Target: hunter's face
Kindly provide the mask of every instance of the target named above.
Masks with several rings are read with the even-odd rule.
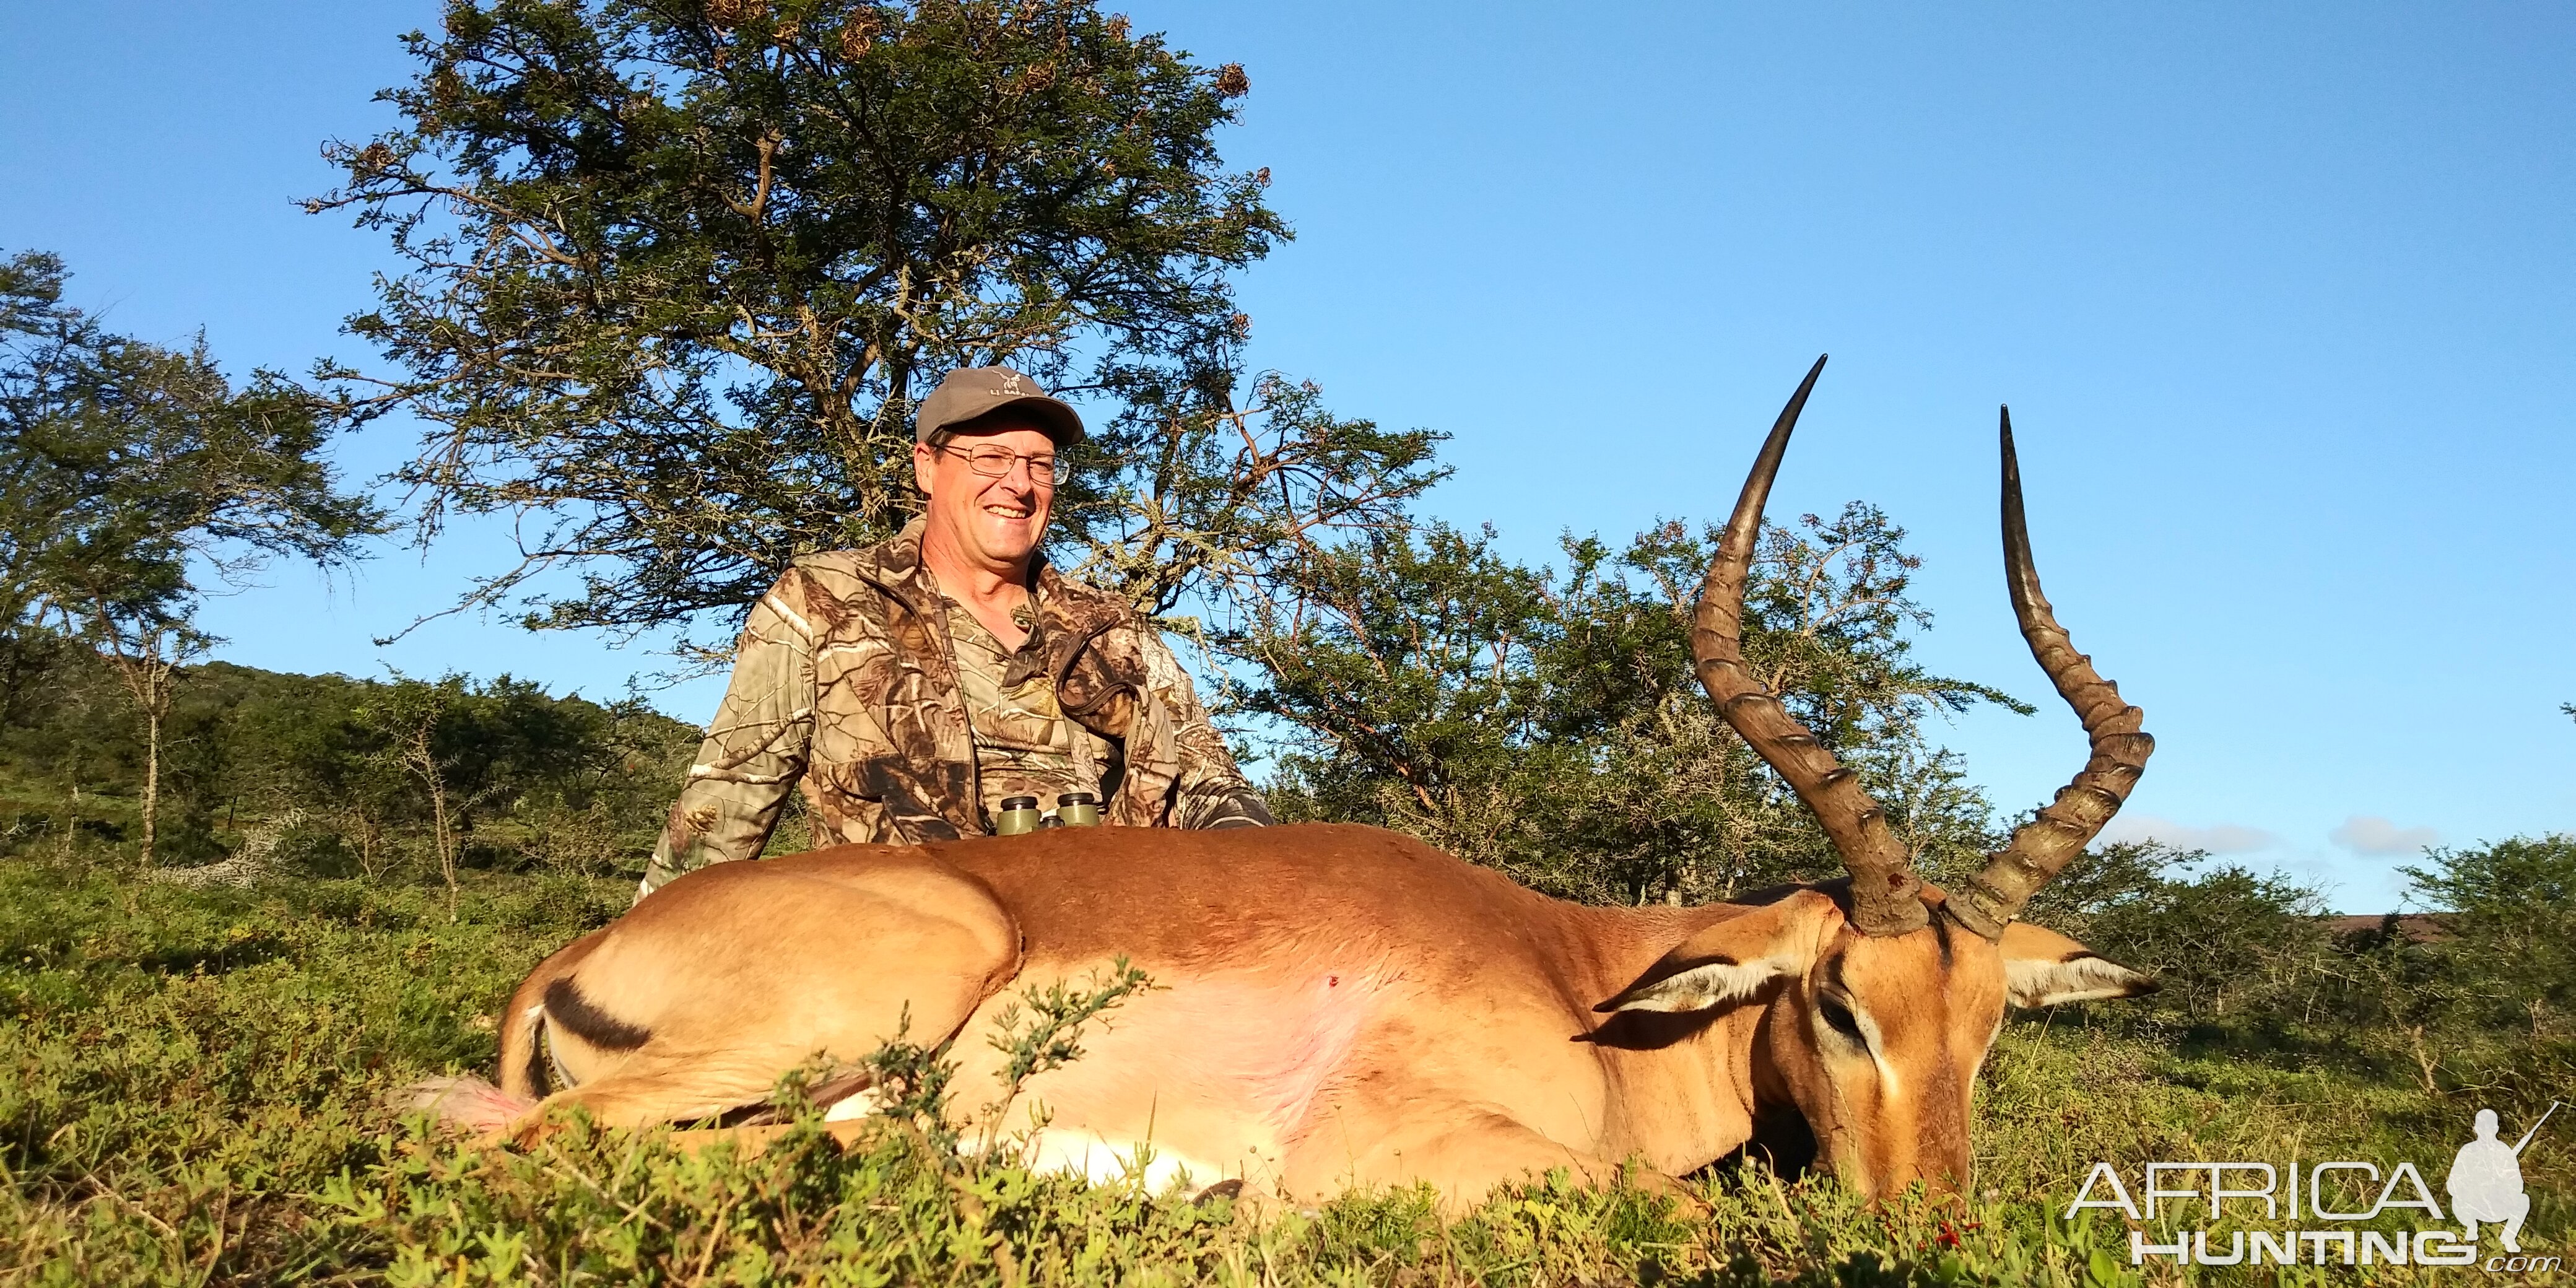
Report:
[[[926,518],[934,539],[975,563],[997,570],[1023,568],[1042,537],[1051,509],[1054,489],[1033,479],[1028,458],[1052,459],[1057,449],[1049,435],[1030,427],[1009,427],[981,433],[958,434],[939,450],[923,445],[916,449],[916,475],[929,496]],[[977,452],[990,456],[996,449],[1013,454],[1004,472],[995,477],[979,473],[972,458]]]

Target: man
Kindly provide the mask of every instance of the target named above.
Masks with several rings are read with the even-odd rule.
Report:
[[[1109,825],[1207,828],[1271,823],[1159,633],[1123,601],[1059,575],[1038,552],[1063,469],[1057,451],[1086,435],[1078,414],[1017,371],[993,366],[952,371],[918,410],[914,467],[926,510],[895,537],[872,548],[801,557],[751,611],[728,690],[648,868],[642,894],[699,865],[758,856],[789,792],[801,782],[817,843],[915,843],[987,834],[1004,798],[1035,795],[1044,810],[1068,792],[1094,793]]]

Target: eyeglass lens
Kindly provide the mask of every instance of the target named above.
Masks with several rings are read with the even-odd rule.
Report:
[[[1032,481],[1041,484],[1049,484],[1055,481],[1058,468],[1057,458],[1050,456],[1024,455],[999,448],[982,448],[964,454],[971,468],[979,474],[996,478],[1007,475],[1015,461],[1026,460]]]

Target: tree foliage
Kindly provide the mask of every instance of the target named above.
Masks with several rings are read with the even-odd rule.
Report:
[[[333,565],[354,557],[354,539],[369,533],[376,514],[366,500],[339,492],[323,451],[335,429],[328,408],[277,372],[260,370],[239,390],[226,379],[202,343],[178,351],[108,332],[93,316],[59,302],[66,273],[58,257],[30,251],[0,266],[0,449],[0,550],[11,625],[103,605],[121,622],[184,622],[199,592],[191,559],[221,577],[234,578],[281,554]]]
[[[2576,1045],[2569,1020],[2576,1015],[2576,835],[2558,834],[2535,838],[2517,838],[2475,847],[2428,850],[2423,865],[2401,869],[2410,880],[2410,900],[2441,912],[2443,934],[2422,947],[2443,961],[2439,974],[2453,983],[2442,995],[2444,1018],[2464,1026],[2528,1028],[2535,1041],[2550,1037],[2563,1045]]]
[[[476,584],[466,603],[517,605],[528,626],[695,627],[717,641],[795,555],[889,536],[919,505],[909,483],[912,408],[949,367],[1010,362],[1092,404],[1095,434],[1058,502],[1058,526],[1075,564],[1159,614],[1199,591],[1221,605],[1261,596],[1277,546],[1376,521],[1429,482],[1432,438],[1327,416],[1305,386],[1267,379],[1239,404],[1238,353],[1250,321],[1235,309],[1226,273],[1265,255],[1289,230],[1261,199],[1268,174],[1224,170],[1212,140],[1249,84],[1239,66],[1207,67],[1077,0],[869,5],[840,0],[452,0],[442,30],[408,38],[421,71],[384,95],[405,123],[372,141],[329,148],[348,180],[310,207],[347,210],[388,235],[405,271],[380,280],[380,307],[349,322],[395,369],[374,381],[338,369],[362,414],[407,408],[428,426],[419,457],[403,469],[424,538],[454,512],[519,518],[523,561]]]
[[[1688,623],[1717,535],[1669,521],[1615,550],[1596,538],[1565,539],[1563,571],[1517,565],[1493,552],[1493,536],[1435,524],[1339,546],[1311,563],[1297,599],[1267,606],[1225,645],[1261,668],[1241,705],[1283,723],[1282,806],[1295,814],[1366,820],[1406,830],[1556,892],[1594,900],[1713,899],[1792,877],[1831,875],[1840,864],[1798,800],[1719,719],[1693,677]],[[1744,614],[1747,656],[1835,754],[1861,771],[1920,862],[1937,869],[1987,848],[1989,808],[1949,756],[1926,738],[1925,719],[1987,700],[2028,710],[1990,687],[1931,674],[1911,660],[1908,633],[1930,621],[1907,591],[1917,561],[1883,513],[1856,502],[1831,520],[1806,515],[1801,531],[1769,530],[1758,555]]]
[[[2421,911],[2370,918],[2325,916],[2322,890],[2276,873],[2267,875],[2153,842],[2108,844],[2085,856],[2034,898],[2026,916],[2081,938],[2093,950],[2156,976],[2164,988],[2153,998],[2099,1011],[2090,1022],[2178,1029],[2196,1041],[2249,1054],[2266,1053],[2304,1064],[2331,1061],[2399,1079],[2431,1095],[2470,1098],[2480,1104],[2544,1105],[2576,1070],[2576,952],[2576,837],[2553,835],[2427,852],[2424,864],[2401,869],[2411,882],[2406,901]]]

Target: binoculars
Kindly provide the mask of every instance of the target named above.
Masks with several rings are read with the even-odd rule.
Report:
[[[1004,798],[995,819],[994,834],[1005,836],[1029,833],[1046,828],[1096,826],[1100,821],[1100,807],[1096,795],[1088,792],[1069,792],[1058,795],[1056,811],[1041,815],[1037,797],[1024,795]]]

